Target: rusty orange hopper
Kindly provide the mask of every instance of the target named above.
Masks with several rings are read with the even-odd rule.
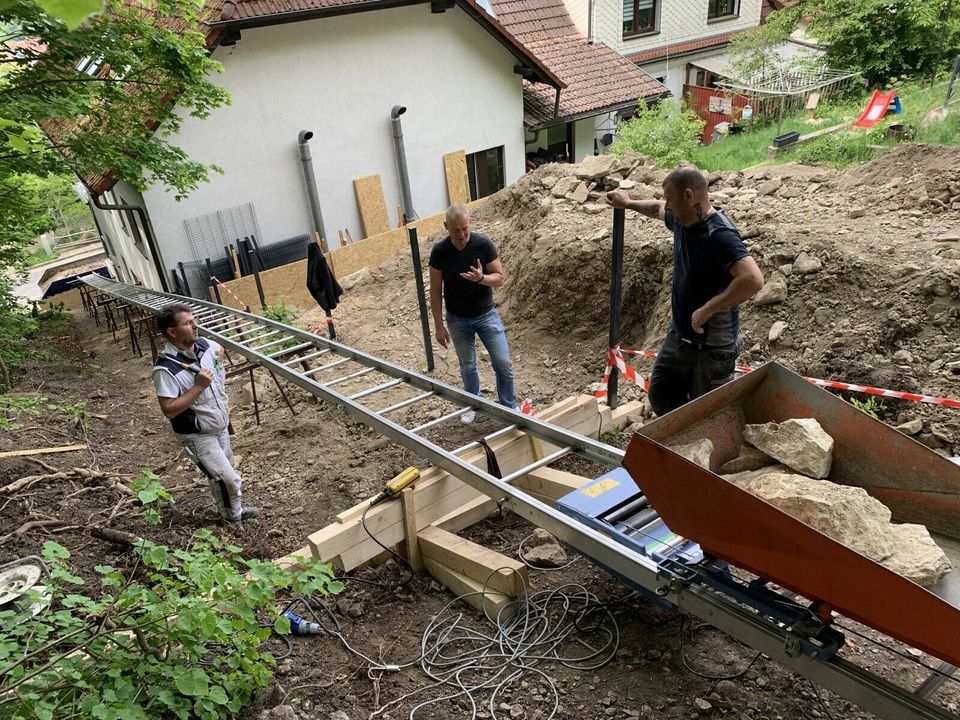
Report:
[[[860,486],[888,506],[896,521],[924,524],[936,534],[957,539],[960,532],[960,467],[776,363],[770,363],[648,424],[631,441],[623,464],[670,529],[699,543],[704,551],[819,603],[821,619],[827,620],[831,609],[956,666],[960,666],[960,608],[950,603],[960,600],[960,568],[955,569],[935,588],[943,598],[848,548],[739,487],[672,452],[661,443],[682,444],[708,437],[714,443],[711,471],[739,455],[744,425],[813,416],[835,441],[830,481]]]

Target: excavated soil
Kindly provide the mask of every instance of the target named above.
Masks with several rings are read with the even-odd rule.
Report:
[[[752,365],[774,359],[803,374],[955,398],[960,367],[960,153],[954,149],[906,145],[865,166],[843,173],[792,165],[711,176],[713,197],[735,220],[768,279],[768,299],[742,307],[745,346],[741,361]],[[664,172],[635,156],[607,167],[548,164],[491,198],[473,217],[474,230],[490,234],[500,247],[508,282],[498,295],[513,351],[520,397],[532,399],[535,411],[598,382],[605,363],[608,332],[611,212],[600,203],[601,191],[622,184],[640,197],[656,194]],[[576,582],[590,589],[618,621],[621,640],[611,662],[591,671],[547,661],[538,666],[559,691],[557,718],[661,718],[711,716],[741,720],[872,717],[789,672],[774,660],[756,655],[712,628],[680,621],[653,601],[631,596],[623,585],[582,559],[563,571],[531,571],[532,584],[539,590]],[[159,413],[149,380],[150,366],[79,311],[47,330],[48,359],[35,360],[14,395],[38,393],[59,401],[86,399],[89,416],[80,422],[64,411],[46,410],[21,422],[20,429],[0,430],[0,451],[87,442],[85,452],[40,457],[47,468],[25,458],[0,458],[2,482],[78,466],[133,477],[144,467],[156,468],[177,498],[158,529],[147,525],[129,507],[113,515],[109,525],[180,547],[199,526],[227,534],[215,521],[205,482],[192,470]],[[263,398],[261,425],[241,402],[246,375],[230,382],[247,501],[263,508],[264,517],[231,539],[253,557],[279,557],[303,546],[307,535],[331,521],[337,512],[373,495],[389,477],[420,460],[290,386],[295,416],[284,404],[268,375],[257,376]],[[421,701],[445,694],[415,667],[371,680],[364,663],[329,635],[294,638],[292,655],[280,662],[274,684],[243,717],[322,719],[403,718]],[[133,567],[129,553],[90,537],[85,525],[106,523],[123,496],[73,480],[35,483],[28,491],[0,498],[0,561],[35,553],[48,537],[70,547],[78,572],[88,578],[97,563]],[[350,583],[335,608],[344,636],[360,651],[396,664],[416,658],[425,626],[453,597],[426,576],[396,587],[404,572],[391,563],[362,571],[387,587]],[[340,340],[404,366],[423,371],[425,364],[410,257],[401,254],[352,283],[335,313]],[[670,236],[661,223],[627,215],[622,336],[625,346],[655,350],[669,318]],[[936,662],[855,625],[842,655],[910,688],[926,675],[913,661]],[[960,414],[937,406],[884,399],[877,412],[892,425],[919,420],[916,439],[947,455],[960,452]],[[548,718],[550,683],[530,674],[507,687],[494,703],[495,717]],[[531,528],[510,514],[481,522],[463,535],[512,556]],[[430,437],[450,448],[497,428],[488,420],[473,426],[440,427]],[[459,698],[423,708],[416,718],[470,718],[470,705]],[[437,377],[458,383],[454,353],[437,348]],[[932,700],[956,712],[960,687],[949,682]],[[304,326],[322,321],[322,311],[312,309],[298,320]],[[467,623],[484,629],[483,617],[462,605]],[[779,320],[789,326],[777,342],[770,341],[770,327]],[[63,521],[11,535],[31,520]],[[421,420],[437,417],[440,411],[427,406],[411,414]],[[483,389],[491,394],[494,376],[483,363]],[[489,694],[482,696],[477,717],[490,717]],[[639,388],[623,387],[624,398],[643,398]],[[715,676],[743,674],[729,680],[705,679],[689,670]],[[590,475],[596,468],[569,465],[564,468]],[[424,262],[434,237],[421,243]],[[649,372],[649,360],[638,359],[640,372]]]

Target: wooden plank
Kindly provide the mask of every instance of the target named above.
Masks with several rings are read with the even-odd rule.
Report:
[[[453,593],[457,596],[465,596],[463,600],[475,608],[484,612],[489,618],[494,619],[502,612],[502,618],[506,619],[516,613],[516,603],[506,595],[489,590],[482,595],[477,594],[483,592],[483,584],[427,558],[424,558],[424,567],[435,579],[443,584]]]
[[[330,559],[364,538],[367,534],[350,522],[351,518],[356,518],[368,503],[364,502],[343,513],[345,522],[328,526],[311,535],[309,541],[323,559]],[[589,396],[580,396],[565,400],[541,414],[542,419],[584,434],[593,434],[598,429],[596,400]],[[463,482],[437,468],[429,468],[423,471],[415,488],[417,505],[420,510],[432,513],[436,510],[430,506],[442,501],[446,495],[458,491]],[[492,446],[505,473],[530,463],[529,448],[524,432],[516,431],[493,441]],[[388,532],[402,521],[400,510],[395,503],[387,502],[375,507],[368,513],[367,524],[373,533]],[[478,467],[485,467],[485,454],[478,448],[461,455],[462,460]],[[388,544],[394,544],[402,540],[402,535],[390,539]],[[428,522],[419,524],[422,528]]]
[[[462,506],[433,522],[431,526],[452,532],[456,532],[472,525],[486,518],[497,509],[496,501],[483,494],[477,497]]]
[[[535,470],[517,481],[517,486],[527,492],[548,504],[552,504],[556,500],[582,487],[593,479],[546,467]]]
[[[466,506],[481,519],[479,505],[468,505],[485,496],[439,468],[429,468],[423,472],[414,489],[417,511],[417,530],[444,518],[446,529],[462,529],[448,516]],[[346,571],[364,563],[380,551],[355,519],[342,523],[333,523],[310,535],[308,541],[317,559],[339,563]],[[585,435],[595,434],[599,429],[597,400],[590,396],[580,396],[566,400],[541,414],[541,419]],[[367,526],[384,545],[392,546],[403,540],[402,509],[397,501],[388,501],[372,508],[367,515]],[[531,463],[529,442],[525,433],[516,430],[490,443],[505,474]],[[485,454],[478,448],[463,454],[460,458],[476,467],[485,468]],[[544,452],[550,452],[553,447],[545,443]]]
[[[470,192],[465,151],[460,150],[444,154],[443,161],[450,205],[459,204],[466,204],[470,202]]]
[[[436,527],[427,527],[420,531],[419,538],[422,556],[476,581],[489,588],[513,597],[519,597],[529,585],[529,575],[527,566],[522,562]]]
[[[387,232],[391,230],[387,213],[380,176],[375,174],[353,180],[353,185],[360,215],[363,226],[365,238]]]
[[[416,524],[416,509],[412,488],[408,487],[401,491],[401,505],[403,513],[404,531],[407,559],[414,571],[418,572],[422,569],[420,544]]]
[[[0,458],[13,457],[18,457],[78,451],[86,449],[89,446],[86,444],[75,444],[77,445],[62,446],[0,452]]]

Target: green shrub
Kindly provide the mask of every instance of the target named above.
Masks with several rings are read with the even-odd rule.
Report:
[[[35,617],[28,611],[0,611],[0,716],[13,720],[60,718],[138,719],[159,718],[218,720],[235,716],[269,680],[275,660],[262,646],[273,630],[290,633],[289,621],[276,613],[277,592],[285,590],[306,594],[338,593],[343,586],[334,580],[330,566],[314,562],[302,571],[287,571],[270,562],[242,558],[238,547],[225,544],[206,530],[197,532],[187,550],[174,550],[142,540],[135,549],[138,566],[126,576],[109,565],[96,566],[103,592],[98,599],[68,565],[69,550],[51,541],[44,544],[43,557],[50,566],[50,580],[44,580],[47,599],[34,589],[29,599],[49,605]],[[260,622],[260,613],[270,621]]]
[[[617,139],[610,149],[621,157],[626,149],[631,149],[650,157],[661,167],[672,168],[682,161],[688,161],[699,144],[704,122],[695,112],[682,106],[679,100],[669,98],[647,108],[641,100],[640,108],[635,116],[619,125],[617,131]]]

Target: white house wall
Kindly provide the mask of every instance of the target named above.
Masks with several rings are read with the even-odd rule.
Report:
[[[427,4],[244,30],[238,45],[219,49],[215,54],[225,70],[213,80],[233,94],[232,106],[216,110],[206,121],[186,117],[175,141],[192,159],[224,168],[180,203],[158,185],[144,195],[167,265],[193,259],[184,228],[185,219],[253,202],[265,244],[313,231],[298,151],[298,133],[305,129],[314,132],[310,145],[328,242],[335,248],[338,229],[348,228],[354,240],[363,237],[352,180],[379,173],[391,227],[396,226],[396,207],[402,203],[391,134],[390,109],[395,105],[407,106],[402,121],[414,209],[423,217],[443,210],[448,204],[443,154],[462,149],[468,153],[504,145],[505,181],[510,184],[524,173],[522,83],[513,70],[515,58],[477,23],[457,8],[433,15]]]
[[[674,59],[667,59],[639,65],[645,72],[658,79],[663,78],[663,82],[674,97],[682,97],[683,86],[686,81],[686,71],[687,65],[707,58],[722,57],[727,56],[729,52],[727,46],[717,50],[680,56]],[[695,79],[691,74],[691,80]]]
[[[564,0],[564,4],[571,18],[577,29],[584,37],[589,39],[589,32],[590,28],[589,17],[589,13],[592,6],[591,0]]]
[[[707,21],[707,0],[657,0],[659,5],[659,32],[623,40],[623,0],[594,0],[594,32],[595,40],[606,44],[621,54],[626,55],[684,42],[754,27],[759,24],[762,0],[740,0],[739,14],[731,18]]]
[[[95,216],[101,232],[106,238],[108,254],[121,281],[135,284],[139,283],[157,289],[161,287],[158,275],[151,259],[139,249],[133,237],[130,226],[129,213],[122,218],[119,211],[97,209],[91,203],[90,208]],[[132,186],[124,182],[119,182],[112,190],[102,196],[102,203],[112,205],[117,204],[142,206],[143,200],[139,192]],[[144,236],[144,252],[149,253]]]

